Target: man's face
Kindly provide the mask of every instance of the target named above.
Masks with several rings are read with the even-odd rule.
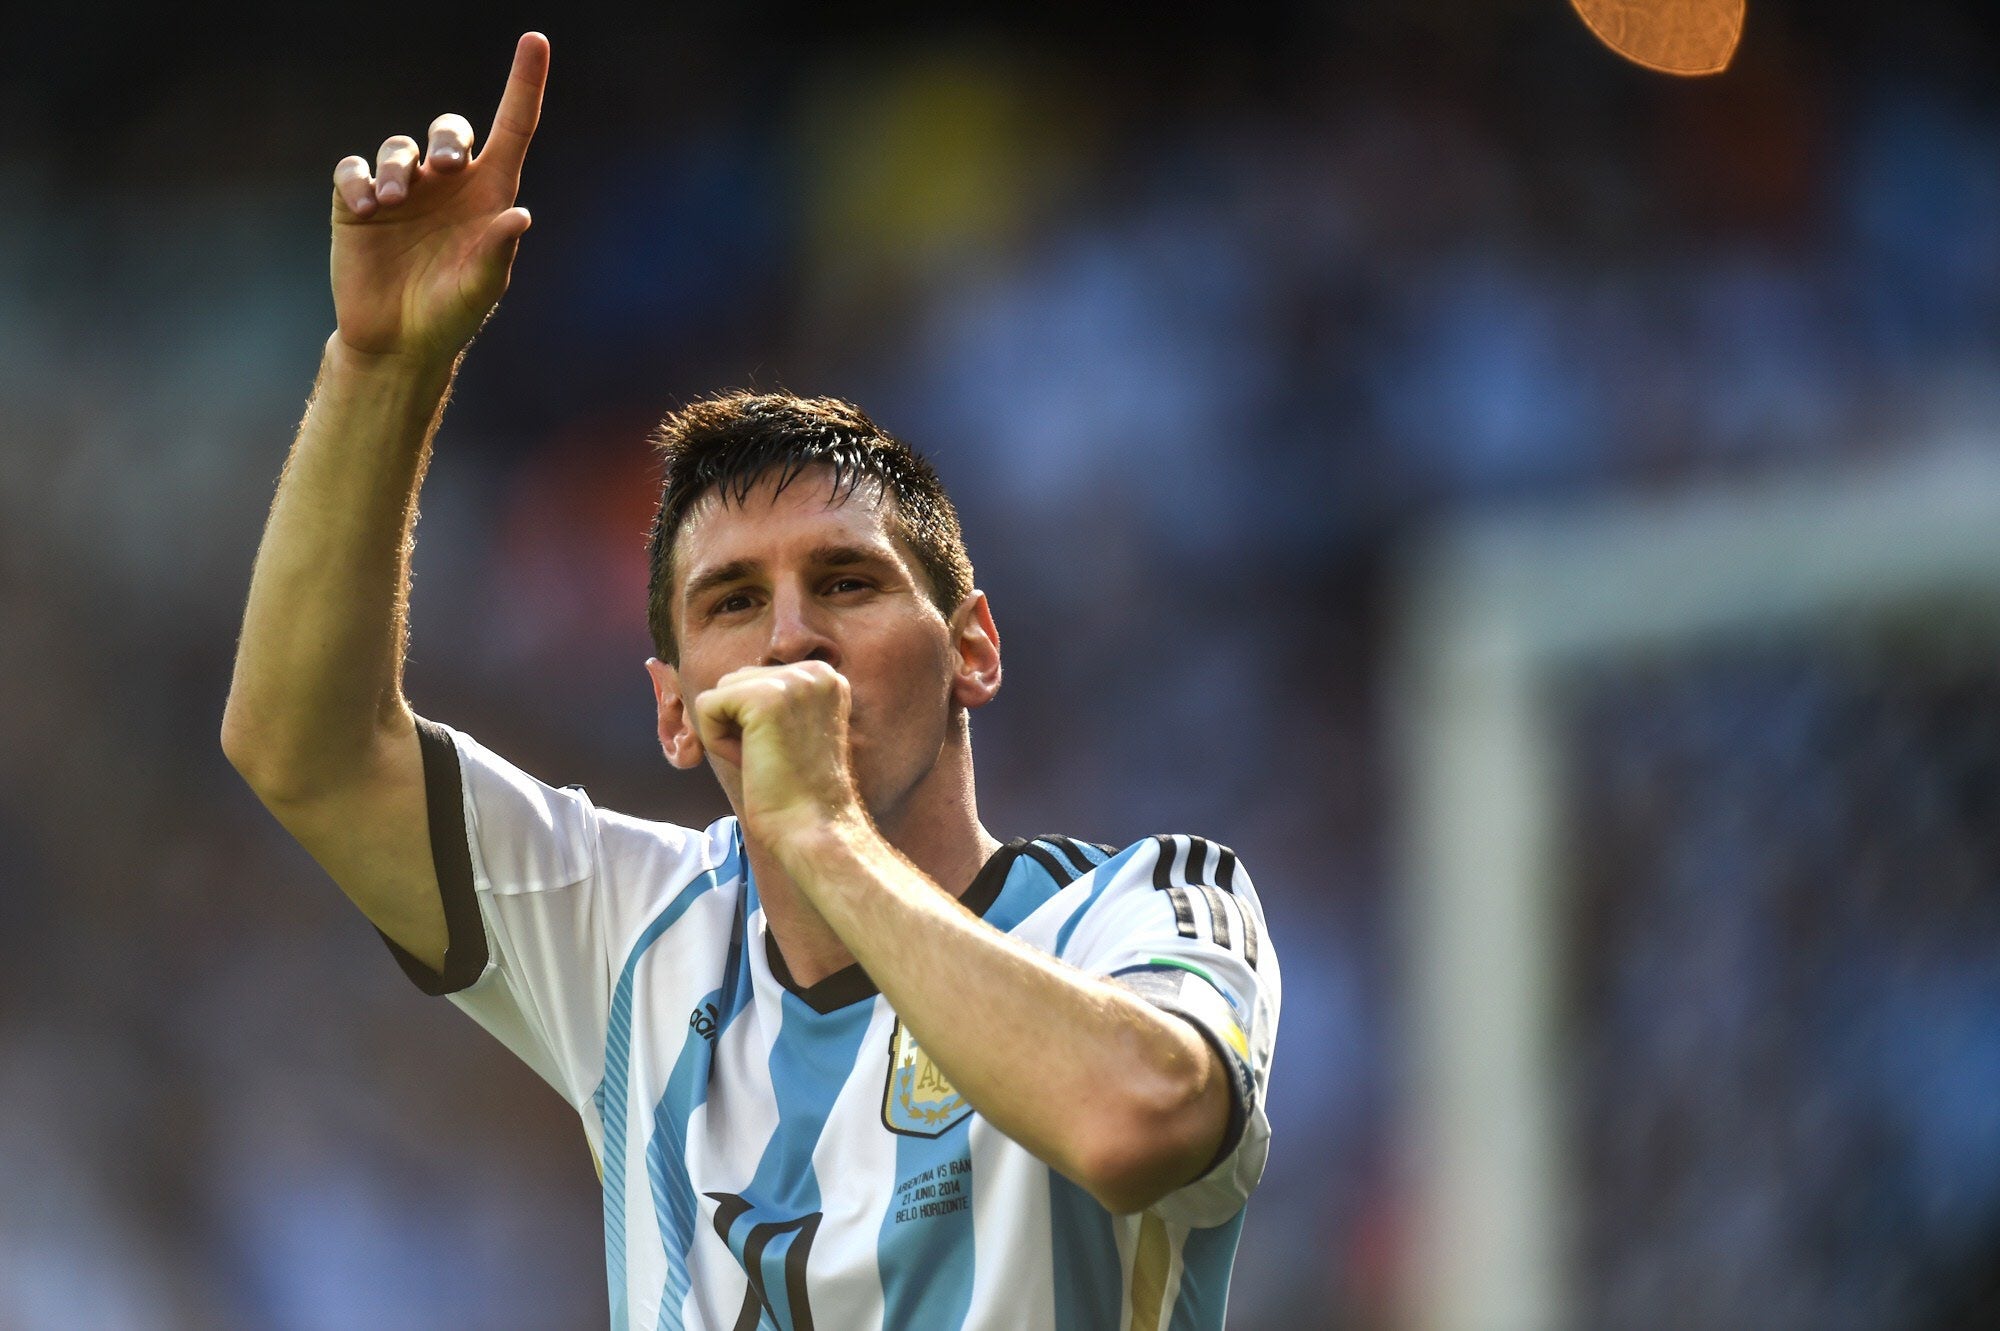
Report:
[[[991,628],[977,595],[949,621],[935,606],[919,562],[897,531],[893,503],[867,482],[835,502],[830,468],[810,468],[779,493],[773,474],[757,482],[740,506],[711,492],[696,502],[675,538],[672,614],[681,658],[676,668],[652,661],[663,745],[676,765],[691,766],[702,757],[693,737],[692,701],[733,669],[822,659],[846,677],[851,695],[850,746],[858,792],[877,819],[894,816],[907,795],[933,769],[952,730],[954,702],[977,707],[992,693],[966,687],[963,620]],[[716,770],[733,802],[740,796],[740,776],[724,764]],[[992,685],[998,680],[997,641],[993,645]]]

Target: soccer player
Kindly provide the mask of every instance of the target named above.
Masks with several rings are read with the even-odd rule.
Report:
[[[401,692],[409,552],[421,477],[458,358],[504,290],[529,214],[513,205],[549,67],[546,39],[524,35],[488,142],[478,156],[462,116],[435,120],[423,156],[407,136],[335,169],[332,270],[337,320],[256,561],[223,733],[224,750],[264,802],[376,925],[418,984],[453,1001],[513,1049],[577,1109],[601,1176],[614,1328],[1219,1328],[1244,1206],[1269,1149],[1263,1097],[1279,1005],[1278,965],[1248,875],[1229,849],[1191,836],[1150,837],[1120,850],[1061,837],[997,842],[977,815],[967,716],[1000,688],[1000,638],[964,550],[954,511],[928,464],[844,402],[742,394],[692,404],[661,427],[666,476],[653,537],[649,617],[658,739],[672,765],[711,767],[736,813],[701,831],[627,818],[530,777],[464,734],[415,716]]]

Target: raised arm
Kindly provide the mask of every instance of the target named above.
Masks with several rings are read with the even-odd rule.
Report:
[[[373,166],[359,155],[342,159],[333,175],[331,273],[337,328],[328,340],[313,394],[281,477],[255,564],[222,732],[224,752],[265,804],[380,929],[434,970],[443,967],[447,932],[429,847],[421,758],[413,714],[402,694],[410,554],[420,486],[458,359],[505,290],[529,213],[515,204],[522,165],[538,119],[549,60],[548,40],[531,32],[521,38],[488,142],[475,158],[472,126],[456,113],[437,117],[421,161],[417,143],[403,134],[384,141]]]

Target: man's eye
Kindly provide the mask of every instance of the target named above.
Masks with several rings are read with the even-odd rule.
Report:
[[[835,580],[828,585],[827,590],[831,595],[850,591],[867,589],[868,585],[864,580],[857,577],[843,577]]]
[[[736,611],[749,608],[751,602],[747,594],[739,592],[730,594],[714,604],[710,613],[718,614],[729,613]]]

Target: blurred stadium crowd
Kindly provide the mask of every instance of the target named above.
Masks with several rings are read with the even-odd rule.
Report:
[[[1399,1236],[1394,797],[1380,719],[1396,550],[1425,525],[1497,503],[1646,490],[1956,444],[1991,447],[2000,410],[2000,110],[1978,81],[1995,57],[1993,20],[1945,3],[1785,15],[1755,7],[1741,65],[1723,81],[1673,85],[1613,64],[1561,10],[1509,1],[1368,19],[1359,6],[1256,8],[1231,32],[1071,27],[1032,6],[1009,22],[836,27],[834,15],[713,11],[552,33],[552,92],[522,198],[536,213],[509,296],[467,361],[425,494],[408,693],[551,783],[585,782],[602,805],[699,824],[723,811],[718,793],[659,760],[643,671],[643,533],[654,496],[645,431],[686,396],[737,384],[848,396],[933,457],[954,493],[1008,649],[1008,689],[976,725],[987,823],[1002,836],[1058,830],[1109,842],[1186,828],[1231,842],[1257,877],[1286,966],[1272,1169],[1252,1206],[1232,1299],[1238,1327],[1388,1326]],[[332,162],[455,108],[484,123],[516,28],[413,32],[384,56],[326,61],[248,20],[190,33],[148,17],[96,48],[54,16],[30,32],[49,63],[0,95],[0,680],[0,1324],[11,1328],[601,1326],[598,1188],[568,1109],[459,1015],[409,989],[362,921],[235,781],[215,743],[241,601],[263,512],[330,324],[323,205]],[[1900,695],[1791,659],[1749,670],[1701,662],[1654,691],[1626,681],[1584,710],[1582,749],[1602,771],[1586,855],[1579,1108],[1588,1148],[1590,1326],[1942,1327],[1990,1292],[2000,1228],[2000,949],[1992,666],[1976,688]],[[1980,739],[1951,813],[1881,814],[1927,788],[1927,749]]]
[[[1593,831],[1580,858],[1573,1097],[1583,1136],[1585,1326],[1980,1327],[2000,1314],[2000,893],[2000,685],[1992,625],[1928,624],[1804,642],[1777,637],[1590,682],[1579,710],[1581,822]]]

